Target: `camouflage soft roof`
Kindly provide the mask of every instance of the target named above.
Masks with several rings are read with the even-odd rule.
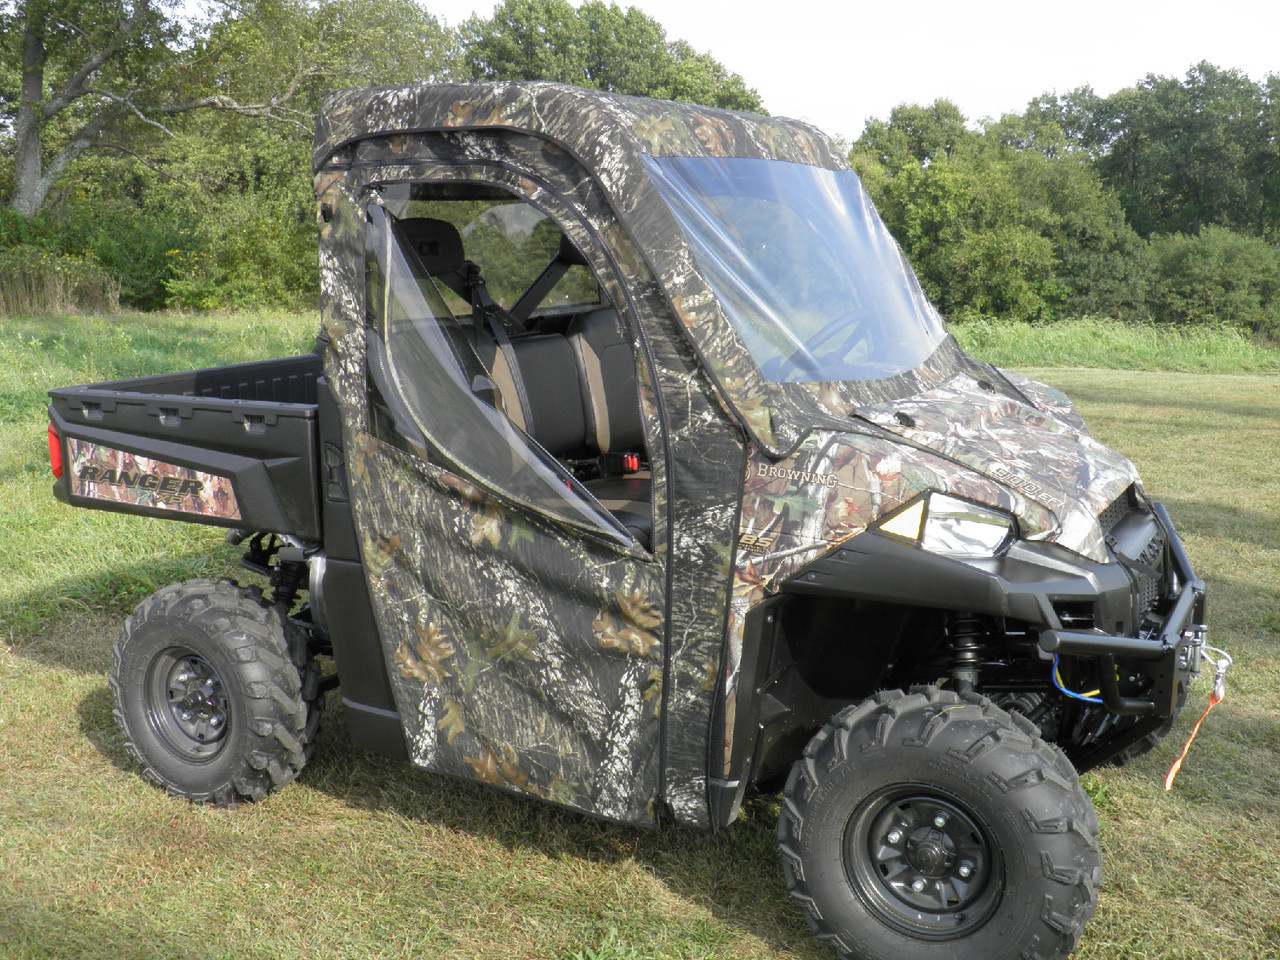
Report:
[[[597,176],[602,170],[590,162],[604,145],[615,162],[630,162],[639,167],[641,152],[656,156],[731,156],[772,158],[823,166],[845,167],[845,163],[826,136],[809,125],[796,121],[758,116],[693,105],[612,94],[541,81],[473,84],[431,84],[394,88],[345,90],[328,96],[318,116],[312,159],[316,171],[343,145],[371,136],[468,127],[501,127],[528,132],[554,140],[585,162]]]

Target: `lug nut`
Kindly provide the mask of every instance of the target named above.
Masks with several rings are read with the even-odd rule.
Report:
[[[959,876],[964,879],[968,879],[973,873],[973,868],[971,864],[967,863],[962,863],[958,869]]]
[[[211,726],[216,727],[221,725],[222,719],[219,715],[213,715],[209,721]]]
[[[944,814],[938,813],[933,820],[933,825],[937,828],[941,829],[946,825],[947,819]]]
[[[192,676],[189,672],[185,671],[179,674],[177,678],[178,682],[184,683],[189,682]]]
[[[925,879],[919,878],[912,882],[911,887],[912,890],[917,893],[922,893],[926,886]]]
[[[193,712],[189,710],[180,711],[180,718],[184,721],[190,721],[193,716]]]
[[[901,830],[897,828],[893,828],[887,835],[886,840],[891,844],[897,844],[902,840],[903,834]]]

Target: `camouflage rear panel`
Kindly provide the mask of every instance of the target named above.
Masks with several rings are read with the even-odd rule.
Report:
[[[67,438],[72,495],[138,507],[232,520],[242,519],[231,479],[74,438]]]

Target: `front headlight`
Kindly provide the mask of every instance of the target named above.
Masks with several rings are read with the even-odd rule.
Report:
[[[915,542],[930,553],[959,558],[986,558],[999,554],[1016,535],[1016,525],[1013,517],[1004,512],[939,493],[930,493],[892,514],[878,525],[878,529],[893,536]]]

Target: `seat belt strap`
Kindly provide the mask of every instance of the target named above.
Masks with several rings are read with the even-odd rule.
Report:
[[[529,400],[514,348],[500,314],[502,309],[489,297],[484,281],[476,270],[469,271],[468,282],[473,312],[473,323],[479,354],[480,317],[486,322],[491,330],[497,345],[506,360],[517,395],[517,401],[520,405],[526,432],[531,436],[536,436],[532,407]]]

